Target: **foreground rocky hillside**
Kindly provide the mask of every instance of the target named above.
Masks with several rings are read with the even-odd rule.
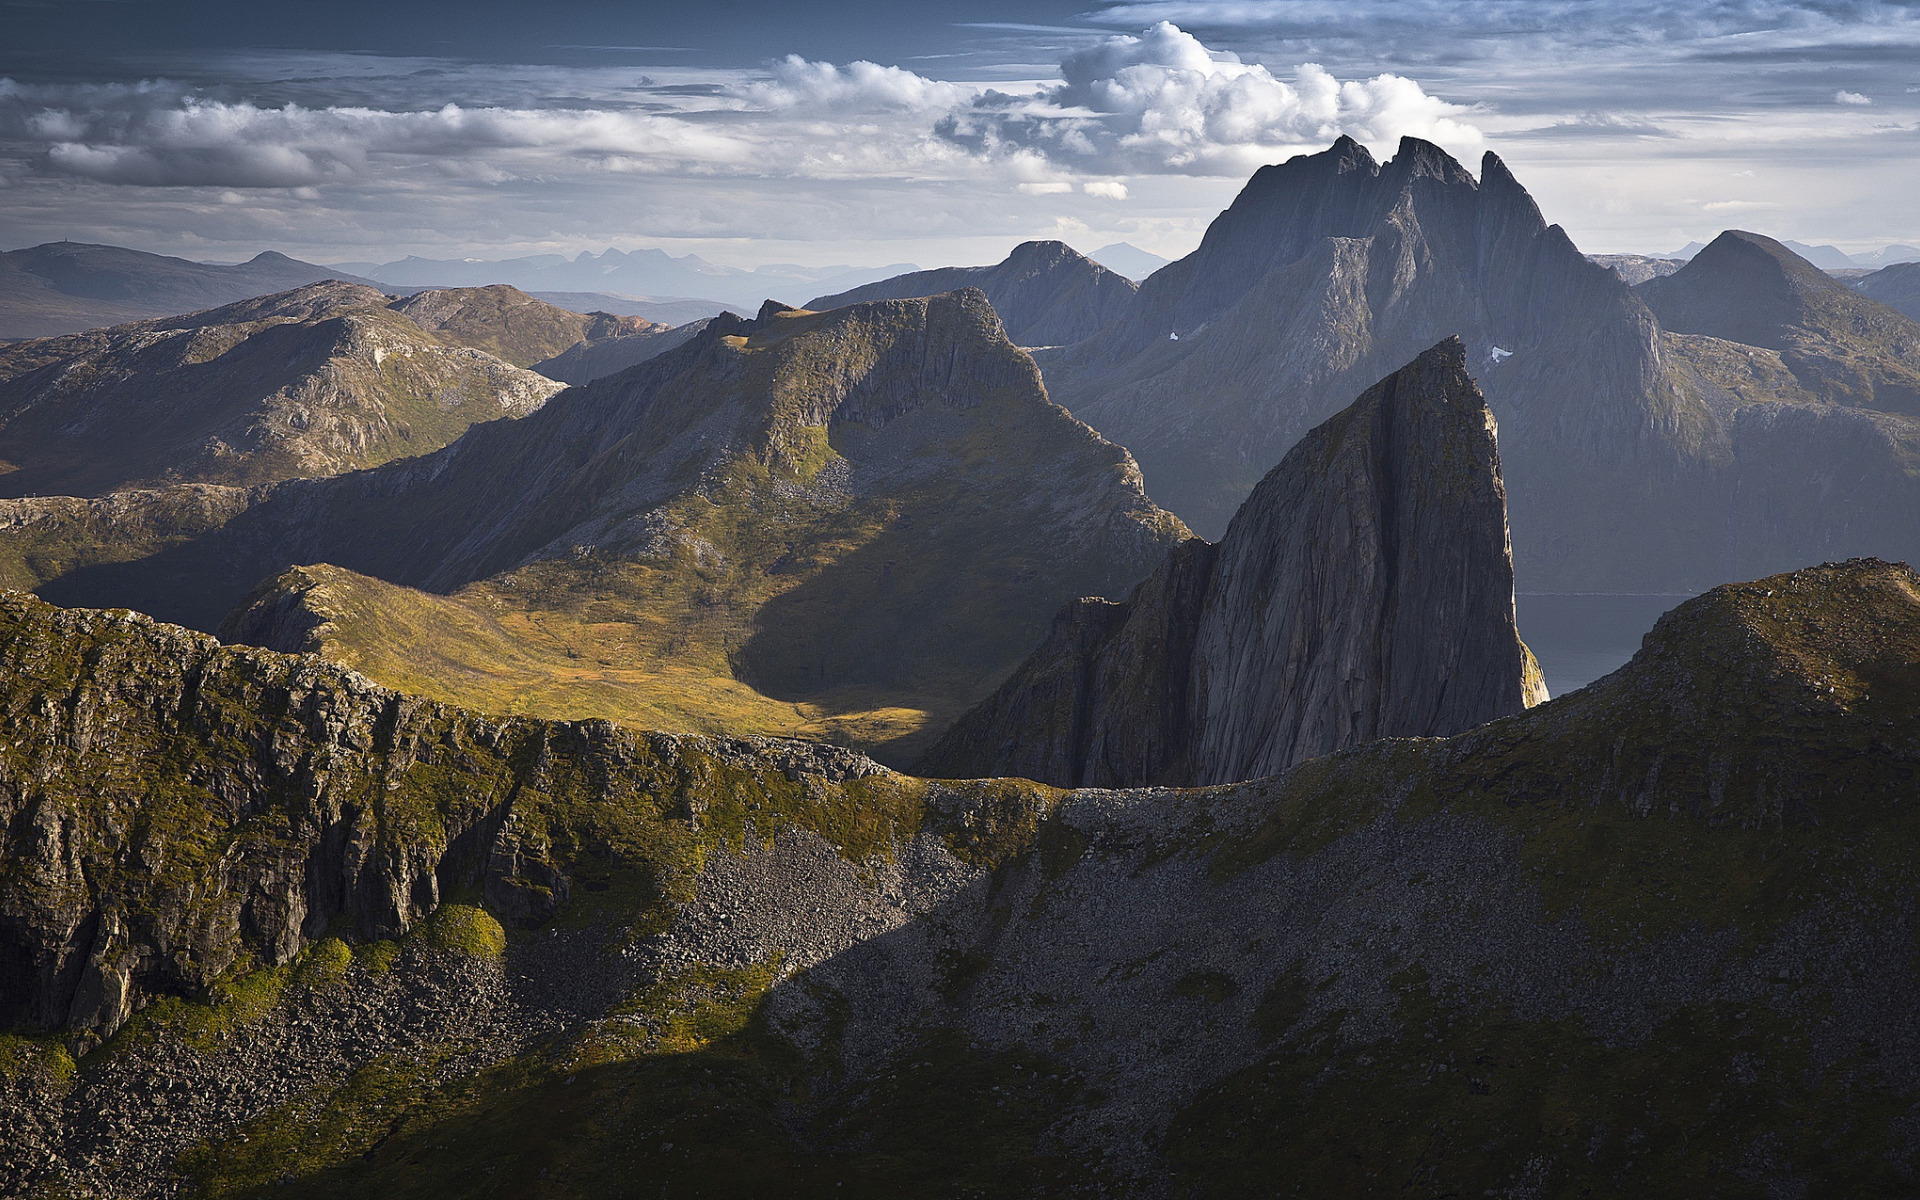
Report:
[[[1049,638],[992,697],[961,718],[915,769],[943,777],[1020,776],[1059,786],[1201,785],[1274,775],[1299,761],[1383,737],[1448,735],[1521,710],[1546,698],[1538,669],[1515,627],[1512,567],[1493,418],[1467,371],[1463,345],[1451,338],[1385,379],[1300,441],[1254,490],[1216,547],[1196,539],[1182,546],[1122,603],[1082,598],[1059,613]]]
[[[1090,337],[1121,312],[1139,289],[1134,281],[1104,267],[1059,241],[1032,241],[1017,246],[1002,263],[984,267],[948,268],[905,274],[809,301],[809,309],[830,309],[854,303],[928,296],[970,287],[982,289],[1000,316],[1010,339],[1022,346],[1052,346],[1076,343]]]
[[[208,311],[0,347],[0,496],[95,495],[138,487],[182,482],[242,486],[296,477],[333,474],[438,449],[479,421],[526,415],[562,386],[459,341],[441,338],[388,306],[388,297],[360,284],[325,282]]]
[[[323,652],[394,685],[490,711],[618,718],[688,732],[797,733],[910,752],[993,688],[1041,638],[1058,604],[1080,594],[1125,592],[1187,533],[1147,499],[1131,458],[1050,403],[1031,359],[1008,341],[984,296],[970,290],[928,300],[879,302],[820,314],[769,306],[757,321],[719,317],[684,346],[616,376],[560,394],[527,420],[479,426],[443,451],[332,480],[295,481],[250,495],[244,511],[159,548],[145,535],[110,562],[68,550],[112,540],[112,531],[67,512],[41,512],[0,533],[0,559],[48,569],[26,581],[63,603],[124,605],[210,630],[245,602],[225,629],[229,638]]]
[[[19,595],[0,602],[0,670],[9,739],[0,761],[0,997],[13,1030],[0,1045],[0,1188],[23,1195],[607,1195],[640,1179],[674,1194],[906,1195],[1900,1194],[1915,1186],[1920,1065],[1913,1042],[1915,840],[1910,804],[1920,780],[1920,576],[1865,560],[1720,588],[1669,613],[1628,668],[1578,693],[1448,739],[1387,740],[1308,762],[1279,777],[1208,789],[1063,792],[1017,781],[919,782],[820,746],[637,734],[606,724],[488,720],[386,691],[324,661],[232,648],[125,613],[61,612]]]

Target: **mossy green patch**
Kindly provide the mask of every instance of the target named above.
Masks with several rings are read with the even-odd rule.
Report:
[[[76,1065],[67,1048],[54,1038],[46,1036],[29,1036],[11,1033],[0,1033],[0,1081],[9,1082],[30,1080],[58,1092],[64,1092],[70,1087],[76,1073]]]
[[[497,920],[483,909],[469,905],[455,904],[441,904],[420,927],[419,935],[424,943],[440,950],[473,958],[499,959],[507,948],[505,931]]]

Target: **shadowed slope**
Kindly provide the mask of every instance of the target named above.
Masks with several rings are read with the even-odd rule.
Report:
[[[1840,283],[1772,239],[1741,231],[1726,231],[1675,274],[1641,284],[1636,289],[1668,331],[1701,335],[1777,351],[1804,391],[1819,401],[1920,415],[1920,323]]]
[[[1920,262],[1895,264],[1852,281],[1853,288],[1862,294],[1889,306],[1910,318],[1920,321]]]

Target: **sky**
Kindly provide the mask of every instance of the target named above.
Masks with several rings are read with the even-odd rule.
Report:
[[[1028,237],[1058,237],[1086,251],[1121,240],[1171,258],[1186,254],[1255,168],[1353,135],[1385,159],[1403,135],[1435,140],[1477,173],[1482,153],[1495,152],[1588,253],[1667,252],[1733,227],[1859,252],[1920,239],[1920,0],[944,0],[791,0],[370,2],[366,0],[0,0],[0,249],[69,237],[223,262],[271,248],[322,263],[657,248],[731,266],[991,263]]]

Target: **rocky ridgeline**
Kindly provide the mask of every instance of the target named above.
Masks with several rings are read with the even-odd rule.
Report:
[[[1022,346],[1052,346],[1076,343],[1094,335],[1125,308],[1138,289],[1136,282],[1108,269],[1058,241],[1032,241],[1017,246],[1002,263],[986,267],[947,268],[906,274],[808,301],[807,308],[818,310],[877,300],[925,297],[967,288],[980,288],[999,315],[1010,339]]]
[[[0,876],[10,1021],[84,1046],[120,1008],[91,1002],[125,983],[134,1013],[109,1045],[63,1067],[55,1043],[14,1036],[2,1044],[5,1188],[132,1195],[455,1191],[598,1196],[640,1177],[674,1190],[811,1195],[1329,1195],[1372,1191],[1704,1193],[1733,1179],[1760,1192],[1894,1194],[1919,1170],[1920,1053],[1913,1044],[1915,831],[1910,814],[1920,775],[1920,575],[1864,560],[1714,590],[1664,617],[1628,668],[1570,696],[1448,739],[1385,740],[1304,763],[1281,776],[1213,789],[1060,792],[1016,781],[914,782],[844,752],[787,743],[645,737],[604,725],[487,720],[397,696],[316,661],[226,648],[127,614],[60,612],[18,596],[4,603],[6,846]]]
[[[1059,786],[1204,785],[1272,775],[1300,761],[1381,737],[1445,736],[1523,709],[1546,698],[1538,669],[1515,629],[1511,559],[1493,419],[1466,368],[1463,345],[1450,338],[1387,378],[1301,440],[1248,497],[1217,547],[1196,540],[1181,547],[1124,602],[1082,599],[1062,610],[1048,639],[996,694],[956,723],[915,769],[942,777],[1021,776]]]

